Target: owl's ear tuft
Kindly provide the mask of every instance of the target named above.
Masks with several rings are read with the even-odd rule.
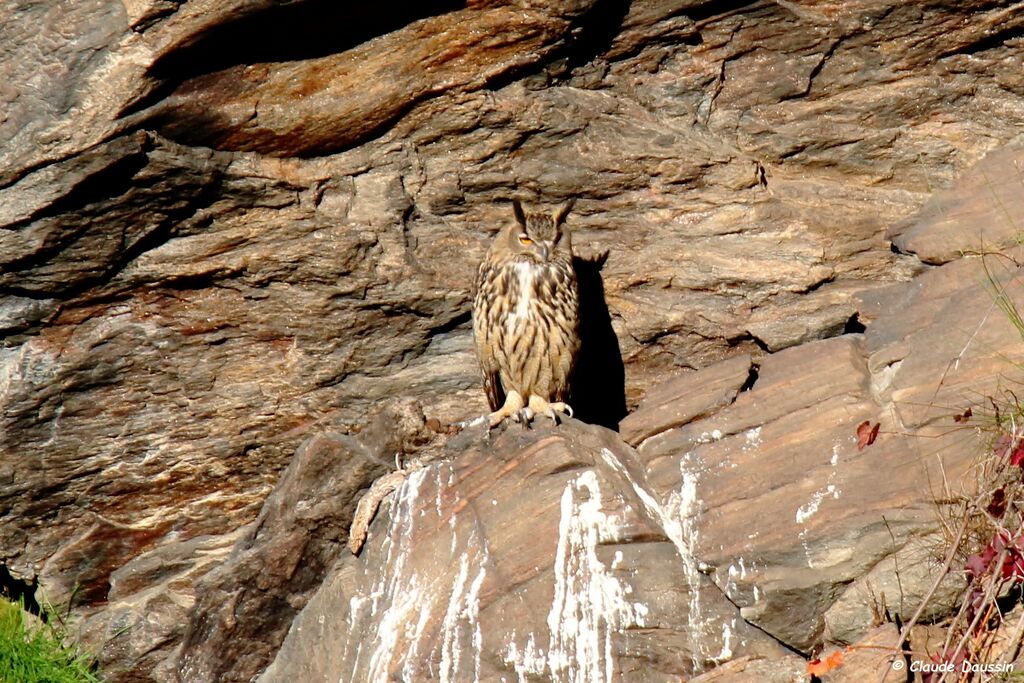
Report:
[[[573,207],[576,201],[576,198],[571,198],[565,202],[557,209],[553,212],[553,218],[555,225],[560,225],[565,219]]]
[[[525,229],[526,225],[526,217],[519,199],[513,199],[512,202],[513,210],[517,223]]]

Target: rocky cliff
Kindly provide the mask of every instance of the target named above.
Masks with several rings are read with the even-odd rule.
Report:
[[[983,437],[951,418],[1011,386],[1021,340],[992,302],[990,280],[1017,291],[1016,262],[982,254],[1011,253],[1024,222],[1024,2],[958,2],[472,1],[355,6],[324,1],[95,0],[0,6],[0,561],[16,582],[38,583],[51,601],[68,604],[112,681],[286,680],[314,670],[335,680],[611,680],[675,680],[732,659],[795,670],[827,640],[849,642],[866,634],[883,612],[908,612],[928,584],[941,527],[936,502],[967,485]],[[492,436],[447,427],[485,409],[470,343],[469,281],[512,196],[543,204],[578,198],[571,218],[586,311],[577,422]],[[356,500],[373,479],[394,468],[396,452],[410,474],[380,512],[358,558],[343,549]],[[857,424],[881,424],[875,444],[858,449]]]

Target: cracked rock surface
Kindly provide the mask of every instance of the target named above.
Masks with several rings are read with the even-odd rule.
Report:
[[[384,542],[427,488],[464,501],[484,495],[444,478],[477,465],[507,485],[502,509],[451,514],[442,505],[423,514],[456,521],[454,532],[416,527],[422,542],[475,552],[466,533],[486,541],[492,557],[506,557],[520,538],[537,557],[521,590],[539,630],[501,623],[482,635],[481,670],[568,680],[574,645],[543,631],[555,597],[562,520],[581,535],[603,514],[628,566],[658,567],[627,581],[600,548],[571,544],[581,583],[674,598],[679,613],[641,623],[635,607],[594,618],[609,642],[597,660],[602,672],[656,670],[671,678],[738,656],[756,670],[779,642],[806,654],[827,637],[850,642],[868,631],[870,586],[891,586],[891,557],[920,556],[934,532],[933,485],[965,474],[978,437],[947,423],[970,403],[1005,388],[1021,345],[985,291],[986,272],[1015,290],[1015,264],[979,255],[1013,247],[1022,224],[1024,3],[1006,0],[809,2],[662,0],[406,2],[361,7],[318,0],[90,0],[0,5],[0,561],[17,581],[38,582],[51,602],[68,604],[113,681],[250,680],[268,665],[302,607],[352,595],[358,631],[332,630],[339,639],[380,631],[359,602],[381,577],[423,576],[429,557],[396,568]],[[468,322],[472,274],[514,196],[544,206],[578,198],[571,216],[585,315],[581,371],[574,404],[590,426],[495,440],[490,456],[479,444],[449,439],[447,425],[485,411]],[[511,593],[482,555],[455,555],[436,580],[463,602],[430,604],[421,632],[330,663],[338,671],[392,671],[401,647],[418,647],[457,681],[475,671],[471,590],[487,620]],[[449,463],[429,465],[383,506],[364,554],[335,563],[359,492],[399,457],[443,454]],[[697,584],[712,627],[704,641],[682,627]],[[568,469],[536,461],[544,487],[517,467],[546,438],[540,452]],[[876,444],[857,452],[854,429],[863,419],[882,424]],[[642,483],[643,498],[599,455],[605,447]],[[386,412],[397,430],[387,439],[373,425]],[[324,579],[344,584],[333,597],[319,587]]]

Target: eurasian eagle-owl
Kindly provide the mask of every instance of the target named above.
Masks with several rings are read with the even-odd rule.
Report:
[[[555,410],[572,416],[572,410],[566,402],[575,361],[580,348],[579,325],[579,301],[570,234],[563,222],[574,202],[568,201],[552,213],[526,213],[518,201],[513,201],[514,220],[499,231],[478,269],[473,307],[473,327],[477,352],[484,376],[485,389],[492,413],[487,417],[491,428],[510,416],[528,421],[536,414],[546,415],[558,422]]]

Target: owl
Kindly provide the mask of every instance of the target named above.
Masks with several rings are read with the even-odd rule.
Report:
[[[571,375],[580,346],[579,327],[579,301],[570,234],[563,223],[575,200],[570,200],[552,213],[525,213],[518,200],[513,202],[514,220],[499,231],[478,269],[473,306],[473,326],[476,348],[483,374],[485,389],[492,412],[487,417],[491,428],[509,417],[528,423],[536,415],[545,415],[558,422],[556,411],[572,416],[571,407],[566,403]]]

